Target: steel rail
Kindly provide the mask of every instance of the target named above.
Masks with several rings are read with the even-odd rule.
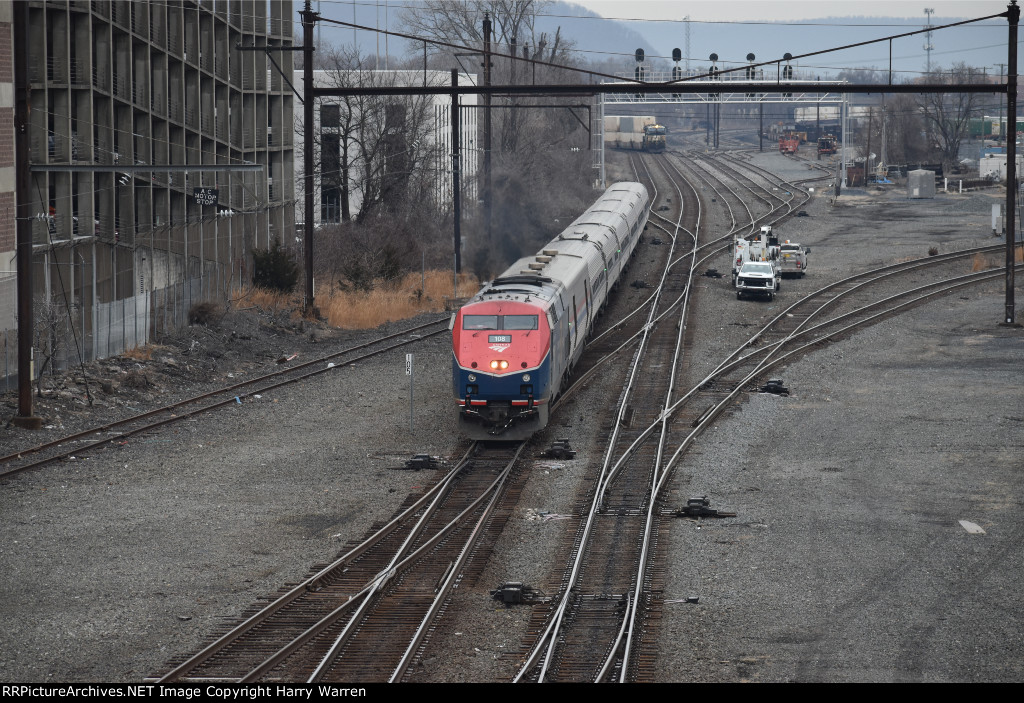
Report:
[[[723,362],[676,402],[669,411],[673,415],[694,395],[702,388],[726,372],[744,363],[745,357],[733,361],[735,357],[773,325],[786,316],[788,312],[824,291],[829,290],[845,282],[869,275],[874,272],[868,272],[832,284],[810,294],[801,300],[796,302],[764,325],[760,330],[727,357]],[[613,471],[619,471],[624,463],[652,434],[657,425],[652,424],[641,433],[634,442],[623,454]],[[923,266],[933,265],[940,262],[934,257],[921,260]],[[893,273],[899,274],[908,270],[906,266],[917,262],[904,262],[892,266],[905,267]],[[1001,252],[1001,244],[988,247],[983,247],[981,251],[992,250]],[[961,256],[972,255],[980,251],[972,249],[957,254]],[[772,344],[747,356],[759,354],[780,343]],[[828,305],[839,298],[834,298],[827,301]],[[880,277],[867,282],[873,282]],[[946,261],[953,259],[942,259]]]
[[[653,322],[658,312],[658,305],[672,261],[672,256],[679,238],[672,233],[672,244],[663,269],[661,279],[654,295],[646,323],[639,333],[639,346],[633,356],[628,377],[619,401],[614,426],[599,479],[602,482],[621,427],[628,400],[635,385],[646,347],[654,326]],[[513,680],[518,683],[527,672],[531,671],[544,653],[537,682],[543,682],[550,666],[557,646],[557,635],[561,627],[574,585],[578,579],[583,563],[584,549],[580,547],[573,562],[566,592],[543,634],[538,640],[524,665]],[[598,501],[594,500],[583,528],[583,533],[579,541],[580,545],[586,545],[596,518]],[[680,205],[678,228],[682,229],[681,223],[684,215],[684,201],[677,185]]]
[[[461,578],[461,573],[486,524],[491,518],[501,496],[504,484],[526,445],[523,441],[499,477],[500,482],[493,492],[493,496],[464,545],[456,562],[449,571],[445,582],[439,590],[432,604],[412,638],[402,658],[389,679],[389,683],[398,682],[411,664],[417,651],[425,638],[430,627],[433,623],[441,606],[447,599],[457,580]]]
[[[568,602],[568,597],[580,569],[580,562],[578,558],[574,563],[569,579],[569,586],[555,613],[529,655],[527,661],[512,681],[519,682],[526,673],[532,669],[545,651],[544,647],[545,641],[549,644],[542,666],[539,681],[543,681],[547,669],[550,664],[554,649],[554,633],[558,630]],[[611,443],[618,434],[626,408],[625,399],[635,379],[645,345],[650,333],[651,327],[650,321],[656,310],[656,301],[660,297],[661,289],[671,261],[677,238],[672,235],[672,244],[663,269],[662,280],[652,297],[652,305],[646,322],[638,334],[640,346],[634,353],[627,382],[619,401]],[[593,508],[584,526],[584,533],[580,543],[585,543],[593,525],[594,513]],[[648,170],[648,176],[656,195],[651,200],[653,211],[653,204],[657,199],[657,190]],[[638,175],[635,161],[631,155],[630,162],[634,169],[634,173]],[[683,215],[681,200],[680,202],[680,222]],[[646,169],[646,162],[641,162]]]
[[[322,368],[244,393],[236,393],[237,389],[272,379],[293,374],[298,370],[323,364],[356,351],[441,323],[445,320],[438,320],[342,350],[320,358],[246,381],[224,387],[126,418],[98,426],[39,445],[15,452],[0,459],[0,465],[85,437],[105,432],[226,393],[233,394],[226,400],[215,403],[125,432],[86,444],[26,465],[0,473],[0,479],[65,458],[73,453],[80,453],[138,433],[187,418],[203,412],[235,402],[236,396],[240,399],[259,394],[326,372],[339,366]],[[443,333],[446,328],[416,338],[397,343],[343,362],[345,364],[352,363]]]
[[[794,355],[818,345],[825,339],[829,339],[920,302],[981,281],[996,279],[1002,275],[1001,270],[972,273],[949,281],[927,284],[872,303],[821,324],[798,335],[794,334],[777,343],[778,347],[822,327],[829,326],[896,299],[932,288],[940,288],[818,338],[792,351],[769,363],[767,358],[738,383],[730,394],[702,416],[697,426],[682,442],[655,481],[645,525],[644,551],[642,552],[635,582],[639,587],[644,581],[649,541],[654,522],[658,516],[655,497],[660,494],[675,464],[682,453],[713,419],[757,376],[785,361]],[[625,682],[628,674],[628,662],[631,649],[631,637],[634,627],[631,621],[622,657],[623,661],[620,673],[620,682]],[[617,641],[596,680],[601,681],[614,661],[618,645]],[[635,619],[640,598],[638,594],[631,609],[627,609]],[[685,399],[681,399],[663,419],[667,419]],[[648,435],[655,429],[656,421],[647,430]],[[699,384],[687,397],[693,395]],[[749,360],[748,356],[739,361]]]
[[[367,591],[360,604],[312,674],[306,683],[315,683],[320,679],[322,674],[333,662],[341,648],[349,641],[353,632],[353,625],[364,615],[374,596],[395,574],[395,567],[422,532],[428,521],[448,496],[452,481],[446,481],[446,489],[439,491],[431,502],[425,508],[417,521],[393,555],[387,567],[378,576],[372,583],[372,587]]]
[[[238,683],[250,683],[257,680],[334,623],[342,616],[355,598],[366,593],[373,586],[369,583],[363,590],[353,596],[351,600],[333,611],[301,634],[239,680]],[[434,546],[482,503],[485,498],[500,484],[500,477],[492,482],[474,501],[418,548],[392,567],[391,572],[397,573],[411,564]],[[383,579],[386,574],[377,576]]]
[[[677,460],[693,441],[722,411],[739,393],[749,381],[758,374],[772,369],[798,354],[818,346],[824,341],[841,335],[912,306],[958,289],[989,280],[999,279],[1005,273],[1001,270],[978,272],[961,277],[965,279],[941,289],[930,292],[853,323],[822,337],[816,339],[786,353],[770,362],[759,367],[758,372],[750,374],[724,399],[706,413],[688,436],[679,446],[667,465],[663,483],[668,477]],[[900,297],[920,290],[915,289],[893,297]],[[1016,264],[1015,269],[1024,270],[1024,264]],[[864,308],[875,307],[874,303]]]
[[[668,415],[663,415],[663,419],[652,479],[651,497],[645,521],[641,552],[634,581],[638,588],[643,588],[651,550],[651,538],[655,522],[659,516],[656,511],[657,499],[664,485],[664,477],[669,468],[661,469],[662,455],[668,419]],[[610,650],[608,656],[596,678],[597,682],[602,681],[618,657],[618,650],[623,630],[625,633],[626,643],[621,656],[620,683],[627,680],[635,630],[641,599],[637,593],[634,597],[629,598],[623,623],[623,629]],[[770,199],[761,199],[769,208],[770,212],[755,219],[750,212],[752,220],[760,220],[779,209],[787,208],[792,213],[792,202],[795,196],[787,200],[770,193],[747,176],[750,185],[746,188],[752,192],[755,187],[763,190],[779,204],[775,206]],[[658,423],[654,422],[644,433],[644,438],[650,435]],[[723,182],[736,198],[740,198],[732,188]],[[691,279],[696,266],[695,261],[690,268]],[[679,339],[682,339],[684,325],[680,325]],[[674,378],[676,366],[674,362],[672,376]],[[671,398],[671,389],[666,398]],[[696,257],[696,246],[692,256]],[[670,405],[667,400],[665,410]],[[688,285],[686,294],[688,298],[689,289]]]
[[[673,167],[680,179],[692,188],[698,205],[697,219],[693,233],[694,246],[677,324],[677,332],[668,385],[665,391],[662,412],[670,406],[681,359],[693,280],[702,214],[700,207],[700,200],[695,188]],[[651,467],[652,477],[651,496],[649,504],[649,517],[646,519],[637,575],[634,581],[638,592],[643,589],[644,577],[651,546],[651,533],[653,522],[650,512],[657,503],[657,479],[668,437],[669,421],[667,417],[662,421],[658,445],[653,466]],[[630,654],[633,644],[640,598],[638,593],[636,597],[628,599],[624,621],[628,621],[625,644],[623,649],[620,682],[625,682],[629,668]],[[602,668],[602,672],[615,654],[614,647],[607,662]]]
[[[756,333],[721,363],[720,367],[728,363],[741,352],[757,340],[774,325],[785,318],[794,310],[816,297],[861,279],[868,278],[847,291],[852,292],[862,287],[886,278],[922,268],[926,268],[958,259],[985,253],[1001,253],[1003,245],[990,245],[953,252],[949,252],[931,257],[897,263],[835,281],[806,295],[783,310],[768,322]],[[844,296],[840,295],[826,301],[821,307],[811,313],[801,326],[831,304],[839,301]]]
[[[632,456],[635,451],[641,447],[653,431],[654,427],[653,425],[642,432],[634,442],[625,450],[611,470],[609,476],[609,482],[615,479],[624,467],[627,460]],[[713,250],[697,262],[694,265],[701,264],[731,245],[732,236],[736,230],[735,226],[734,229],[717,240],[701,246],[700,248],[712,246],[724,239],[729,241],[729,243]],[[737,199],[743,202],[743,200],[736,192],[729,189],[729,192]],[[685,255],[670,264],[673,266],[686,256]],[[724,181],[718,177],[711,175],[722,184],[725,185]],[[704,181],[709,183],[719,196],[722,194],[709,182]],[[753,218],[753,214],[748,210],[748,214]],[[710,175],[710,170],[706,172]]]
[[[657,499],[664,484],[661,476],[665,473],[661,468],[664,445],[667,436],[668,418],[667,413],[663,418],[652,478],[651,497],[645,522],[643,539],[634,582],[639,590],[643,587],[650,554],[652,533],[655,521],[660,516],[656,513]],[[624,620],[626,643],[623,649],[619,681],[623,683],[627,680],[637,618],[641,601],[640,595],[636,594],[627,604]],[[616,641],[596,678],[597,683],[602,680],[617,658],[617,652],[622,633]],[[750,180],[750,184],[763,190],[781,204],[776,206],[768,199],[760,199],[769,207],[769,213],[786,206],[791,202],[767,192],[767,190]],[[674,358],[670,387],[666,395],[666,401],[663,412],[669,407],[677,364]],[[685,327],[684,323],[679,326],[677,345],[677,355],[683,338]],[[690,265],[690,277],[691,281],[696,265],[695,261]],[[682,317],[684,321],[687,304],[684,300]],[[690,285],[688,285],[685,295],[689,297]],[[696,245],[692,254],[695,260],[697,248]],[[726,185],[735,196],[735,191]],[[653,431],[655,422],[649,429]],[[751,185],[746,187],[753,192]]]
[[[940,287],[939,293],[946,292],[960,286],[986,279],[992,274],[992,268],[962,276],[929,283],[876,301],[847,312],[808,328],[802,329],[813,316],[840,298],[834,298],[827,301],[784,338],[757,349],[747,355],[723,364],[715,370],[722,374],[754,361],[753,357],[764,354],[768,357],[786,344],[855,316],[871,309],[913,293],[921,292],[931,288]],[[880,279],[873,279],[843,292],[844,296],[852,293],[864,286],[875,282]],[[763,369],[761,367],[767,359],[760,362],[750,376],[757,376]],[[826,335],[814,341],[823,341],[830,336]],[[888,274],[886,276],[906,272],[901,271]],[[750,382],[747,378],[743,382]],[[948,286],[955,281],[954,285]]]
[[[184,674],[200,666],[240,637],[268,619],[275,613],[306,593],[317,588],[321,581],[339,568],[363,554],[390,534],[410,516],[419,511],[436,494],[442,492],[465,467],[475,447],[474,442],[453,469],[405,510],[359,544],[312,576],[306,579],[191,657],[160,678],[157,683],[168,683],[176,681]],[[373,580],[379,578],[381,574],[377,574]]]

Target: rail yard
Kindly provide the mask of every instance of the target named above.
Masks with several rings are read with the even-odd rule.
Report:
[[[793,155],[739,151],[710,156],[676,141],[662,154],[619,152],[609,164],[610,182],[639,180],[651,188],[652,221],[547,427],[508,458],[486,457],[459,436],[451,404],[451,337],[406,323],[388,326],[396,337],[365,351],[354,347],[384,333],[337,339],[301,351],[316,375],[273,388],[270,379],[243,389],[225,377],[225,407],[191,416],[175,407],[172,425],[127,433],[104,426],[108,446],[83,453],[66,445],[48,464],[4,478],[6,580],[0,675],[9,680],[507,681],[1016,681],[1024,674],[1022,656],[1019,456],[1024,430],[1021,329],[998,326],[1002,302],[1001,241],[992,237],[988,215],[1002,189],[912,201],[899,192],[850,190],[834,202],[822,192],[829,175]],[[737,300],[728,274],[731,239],[770,223],[780,236],[813,248],[814,266],[804,277],[784,280],[775,298]],[[432,489],[446,475],[455,490],[437,489],[437,512],[386,537],[392,551],[361,555],[363,541]],[[4,438],[2,471],[19,467],[38,438],[14,432]],[[304,602],[279,628],[263,607],[284,599]],[[414,453],[447,458],[439,470],[401,470]],[[566,438],[575,458],[540,457],[551,444]],[[411,419],[405,353],[415,354],[415,393]],[[224,652],[193,662],[203,648],[231,632]],[[450,533],[433,535],[465,510],[468,520]],[[416,571],[416,552],[434,570]]]

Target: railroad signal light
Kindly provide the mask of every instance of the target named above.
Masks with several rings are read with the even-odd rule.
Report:
[[[710,80],[719,80],[718,76],[719,72],[717,68],[716,63],[719,57],[718,57],[717,53],[712,53],[709,55],[709,59],[712,63],[712,64],[709,70]],[[709,95],[717,96],[719,93],[713,93]]]
[[[748,82],[752,82],[755,78],[755,69],[753,65],[751,65],[745,68],[745,76]],[[749,62],[753,62],[756,58],[754,53],[747,53],[746,58]],[[752,93],[747,93],[746,98],[754,98],[756,94]]]
[[[635,50],[635,59],[638,64],[635,69],[635,77],[637,81],[644,81],[645,70],[641,64],[644,62],[645,56],[644,50],[641,47]],[[642,100],[642,94],[636,93],[636,100]]]
[[[790,52],[785,53],[783,58],[788,62],[782,69],[782,77],[784,81],[791,81],[793,78],[793,68],[789,63],[792,58],[792,54]],[[783,93],[783,97],[792,97],[792,93]]]

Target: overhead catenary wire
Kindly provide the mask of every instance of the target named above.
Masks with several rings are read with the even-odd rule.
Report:
[[[1006,12],[945,24],[883,37],[793,56],[791,60],[826,54],[844,50],[913,36],[942,29],[967,26],[993,19],[1007,16]],[[324,17],[318,15],[316,20],[360,30],[368,31],[460,51],[476,51],[477,49],[439,40],[376,28]],[[611,75],[579,67],[519,57],[509,54],[491,51],[492,58],[504,58],[523,62],[537,66],[544,66],[581,73],[591,78],[609,78],[613,80],[642,83],[639,79]],[[720,74],[777,64],[780,58],[759,63],[738,64],[735,68],[720,70]],[[673,83],[700,78],[710,77],[711,73],[698,76],[692,76],[666,83]]]

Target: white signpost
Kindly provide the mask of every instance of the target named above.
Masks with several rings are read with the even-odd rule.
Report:
[[[410,430],[411,434],[413,431],[413,393],[414,385],[413,362],[413,353],[406,353],[406,373],[410,380]]]

